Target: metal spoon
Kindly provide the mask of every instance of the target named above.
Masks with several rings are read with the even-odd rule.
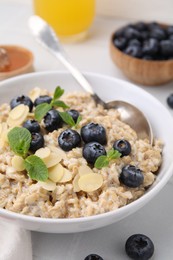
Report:
[[[63,63],[64,66],[70,71],[73,76],[83,88],[85,91],[89,92],[94,99],[96,103],[100,103],[103,107],[107,109],[114,108],[119,111],[121,116],[121,120],[131,126],[131,128],[135,130],[139,138],[143,139],[148,138],[151,144],[153,143],[153,134],[151,126],[149,122],[142,112],[134,106],[126,102],[117,100],[106,103],[102,100],[99,97],[93,90],[90,84],[82,74],[69,60],[56,35],[54,31],[43,19],[38,16],[31,16],[29,20],[29,26],[33,34],[39,43]]]

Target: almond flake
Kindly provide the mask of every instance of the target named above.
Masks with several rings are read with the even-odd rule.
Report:
[[[56,184],[50,180],[46,180],[45,182],[39,181],[38,180],[38,185],[42,187],[44,189],[48,191],[54,191],[56,187]]]
[[[64,172],[63,176],[60,181],[57,182],[60,183],[64,183],[68,182],[72,180],[72,173],[68,170],[65,168],[64,167]]]
[[[48,173],[49,171],[49,179],[56,183],[57,182],[61,180],[63,176],[65,168],[60,164],[58,164],[54,166],[50,168],[49,167]]]
[[[9,113],[9,117],[14,120],[16,120],[22,117],[23,113],[25,113],[25,109],[26,105],[22,104],[19,105],[12,109]]]
[[[78,172],[80,176],[87,174],[93,173],[92,169],[88,166],[87,165],[83,165],[78,168]]]
[[[13,167],[18,171],[23,171],[25,169],[24,160],[22,157],[15,155],[12,159],[12,161],[11,162]]]
[[[22,104],[18,106],[13,109],[9,114],[8,120],[7,118],[7,124],[11,127],[19,126],[22,125],[22,124],[26,119],[28,115],[29,109],[29,107]],[[23,106],[21,115],[20,112],[18,113],[17,111],[17,115],[15,115],[15,111],[14,111],[13,110],[17,109],[19,106]],[[12,111],[14,112],[12,114],[12,116],[11,118],[11,114],[10,114]],[[20,116],[18,115],[20,114]]]
[[[41,148],[36,151],[35,154],[37,156],[44,160],[45,159],[47,159],[50,155],[50,149],[47,147],[43,148]]]
[[[73,180],[72,184],[73,182],[73,188],[74,192],[79,192],[81,190],[78,184],[78,183],[80,176],[78,173]]]
[[[37,87],[34,88],[34,89],[30,91],[29,96],[33,102],[34,102],[36,98],[38,98],[41,94],[41,89]]]
[[[101,174],[93,173],[92,174],[88,174],[80,176],[78,183],[79,187],[82,191],[88,192],[92,192],[95,191],[101,187],[103,183],[103,178]]]

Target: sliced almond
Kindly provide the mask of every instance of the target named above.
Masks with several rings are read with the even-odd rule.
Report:
[[[43,148],[41,148],[36,151],[35,154],[37,156],[44,160],[45,159],[46,159],[50,156],[51,152],[49,148],[47,147]]]
[[[36,98],[38,98],[41,94],[41,89],[37,87],[34,88],[34,89],[30,91],[29,96],[33,102],[34,102]]]
[[[29,107],[22,104],[18,106],[13,109],[10,113],[13,113],[11,114],[13,115],[9,114],[9,116],[7,120],[7,124],[11,127],[20,126],[26,119],[29,111]],[[19,106],[22,106],[22,113],[17,111],[17,115],[15,115],[15,111],[12,111],[16,109],[16,111]],[[20,113],[20,117],[19,115]]]
[[[44,181],[46,182],[38,181],[38,185],[42,187],[44,189],[48,191],[54,191],[56,187],[56,184],[50,180],[48,179],[49,180]]]
[[[80,176],[78,173],[73,180],[72,184],[73,182],[73,188],[74,192],[79,192],[81,190],[78,184],[78,183]]]
[[[13,167],[18,171],[23,171],[25,169],[24,160],[22,157],[15,155],[12,159],[12,161],[11,162]]]
[[[59,183],[64,183],[68,182],[72,180],[72,173],[68,170],[64,168],[64,172],[63,176],[60,180],[60,181],[57,182]]]
[[[47,167],[48,168],[52,167],[59,163],[62,159],[62,156],[60,156],[52,152],[49,157],[50,158],[46,159],[45,163]]]
[[[58,156],[62,158],[62,159],[66,159],[67,157],[65,152],[61,149],[57,147],[53,146],[49,146],[49,149]]]
[[[11,119],[16,120],[22,117],[23,113],[25,113],[25,109],[26,105],[22,104],[21,104],[17,106],[10,111],[9,116]]]
[[[54,166],[50,168],[49,167],[48,173],[49,171],[49,179],[56,183],[57,182],[61,180],[63,176],[64,172],[64,167],[60,164],[58,164]]]
[[[92,174],[88,174],[80,176],[79,180],[78,181],[79,188],[83,191],[87,192],[91,192],[95,191],[101,187],[103,183],[103,178],[101,174],[93,173]]]
[[[87,165],[83,165],[78,168],[78,172],[80,176],[88,174],[93,173],[92,169],[88,166]]]

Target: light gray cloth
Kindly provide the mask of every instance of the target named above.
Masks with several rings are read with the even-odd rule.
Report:
[[[0,221],[0,260],[18,260],[22,259],[23,260],[32,260],[32,255],[31,236],[30,231],[25,230],[13,225],[6,222]]]

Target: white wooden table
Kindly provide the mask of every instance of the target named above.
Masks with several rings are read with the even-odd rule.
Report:
[[[101,255],[106,260],[125,260],[127,258],[124,252],[124,244],[126,240],[131,234],[138,233],[143,233],[151,237],[155,245],[155,255],[152,259],[159,260],[169,260],[173,259],[173,248],[172,244],[173,238],[173,186],[170,181],[156,198],[155,198],[141,210],[122,221],[101,229],[78,234],[49,234],[32,232],[33,256],[33,260],[83,260],[85,256],[93,252]],[[112,32],[121,25],[126,24],[127,20],[122,21],[109,18],[97,18],[94,23],[87,40],[81,43],[63,45],[78,68],[83,71],[88,71],[100,73],[127,80],[114,65],[111,60],[109,54],[109,39]],[[28,0],[22,4],[18,4],[17,0],[9,2],[8,0],[4,1],[0,0],[0,44],[20,44],[29,49],[34,53],[35,59],[35,71],[56,70],[54,69],[63,70],[63,66],[44,50],[40,48],[31,36],[27,27],[27,21],[32,12],[31,4]],[[166,99],[169,94],[173,92],[173,83],[158,87],[141,87],[156,97],[166,106]]]

